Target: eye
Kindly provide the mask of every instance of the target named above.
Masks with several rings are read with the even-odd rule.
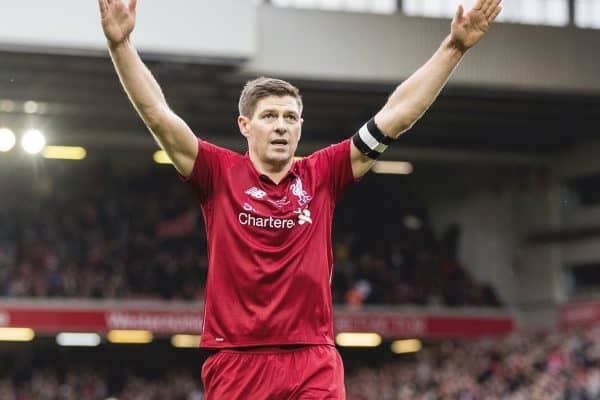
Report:
[[[269,112],[265,114],[264,113],[263,118],[269,119],[274,118],[275,118],[275,114],[273,113]]]
[[[286,116],[286,120],[287,119],[291,121],[295,121],[294,122],[298,120],[298,116],[294,114],[289,114]]]

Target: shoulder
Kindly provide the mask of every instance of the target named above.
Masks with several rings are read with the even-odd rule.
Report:
[[[203,167],[213,169],[214,172],[226,169],[231,166],[238,164],[244,160],[244,156],[241,154],[232,150],[213,144],[202,139],[198,139],[198,152],[195,167]]]
[[[199,149],[198,156],[200,157],[208,155],[211,155],[218,158],[229,159],[234,160],[244,158],[241,154],[231,150],[211,143],[205,140],[198,138],[198,145]]]

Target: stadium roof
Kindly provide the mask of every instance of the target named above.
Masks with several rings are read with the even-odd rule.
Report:
[[[0,124],[9,126],[17,132],[36,124],[46,130],[50,143],[130,148],[154,146],[124,95],[108,57],[72,55],[33,54],[2,52],[0,67]],[[404,149],[436,149],[505,154],[509,153],[535,157],[562,152],[593,137],[600,120],[600,95],[569,93],[528,92],[507,89],[460,87],[450,85],[422,120],[406,135],[400,138]],[[236,125],[238,95],[244,82],[251,77],[241,75],[237,66],[214,62],[203,63],[169,62],[155,60],[148,63],[164,90],[173,109],[186,120],[197,134],[232,147],[243,148],[244,144]],[[305,103],[304,147],[310,148],[345,138],[369,118],[385,101],[395,83],[310,81],[286,77],[301,88]],[[34,100],[39,107],[31,107],[25,112],[25,103]]]

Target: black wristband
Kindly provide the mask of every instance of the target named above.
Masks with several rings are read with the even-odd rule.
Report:
[[[360,152],[370,158],[375,160],[383,153],[392,142],[392,138],[382,133],[375,123],[374,118],[373,118],[366,123],[366,124],[362,126],[356,134],[352,136],[352,141]]]

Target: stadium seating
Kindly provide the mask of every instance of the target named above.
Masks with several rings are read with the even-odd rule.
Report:
[[[70,169],[58,164],[48,163],[41,174],[23,174],[17,182],[6,176],[0,177],[3,186],[14,195],[4,199],[0,209],[0,295],[11,297],[70,297],[100,299],[149,298],[169,300],[197,300],[202,297],[207,269],[206,246],[201,216],[192,193],[169,168],[154,167],[134,173],[115,169],[105,163]],[[388,198],[393,207],[382,211],[390,214],[385,224],[373,224],[368,214],[364,215],[358,211],[368,195],[386,185],[367,179],[339,205],[334,238],[335,262],[333,285],[333,302],[355,306],[366,304],[391,304],[500,306],[493,287],[476,282],[456,257],[457,227],[451,227],[441,240],[436,238],[427,222],[427,212],[411,210],[425,208],[422,200],[409,198],[401,185]]]

